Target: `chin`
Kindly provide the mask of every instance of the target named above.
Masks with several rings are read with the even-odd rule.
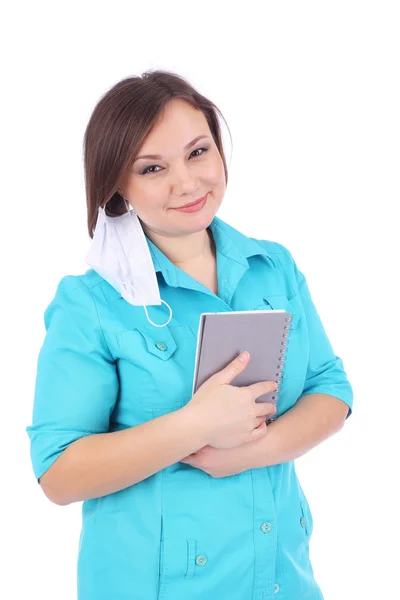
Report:
[[[215,208],[209,208],[205,207],[199,214],[193,215],[191,220],[187,222],[186,226],[179,223],[184,229],[187,233],[191,233],[198,232],[204,230],[209,226],[217,212]]]

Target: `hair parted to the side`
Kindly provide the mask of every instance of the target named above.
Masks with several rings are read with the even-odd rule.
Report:
[[[134,76],[121,80],[102,96],[92,113],[85,131],[83,147],[85,184],[87,207],[87,221],[89,236],[93,237],[98,215],[98,209],[105,206],[106,214],[110,216],[117,216],[126,212],[125,202],[117,191],[121,177],[125,171],[134,161],[144,141],[160,119],[167,104],[174,98],[181,98],[203,112],[223,162],[225,172],[226,184],[228,180],[228,173],[222,141],[221,131],[218,115],[225,119],[216,105],[197,91],[186,79],[174,73],[162,70],[150,70],[139,76]]]

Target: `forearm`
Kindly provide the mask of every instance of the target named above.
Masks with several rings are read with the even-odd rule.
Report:
[[[336,433],[342,428],[348,412],[348,406],[342,401],[335,397],[325,394],[309,394],[299,398],[293,408],[268,425],[268,430],[265,436],[253,445],[255,468],[269,466],[294,460],[304,454],[327,438]]]
[[[204,438],[190,411],[181,409],[151,420],[140,425],[116,432],[92,435],[78,439],[66,449],[41,478],[40,483],[47,497],[57,504],[63,505],[109,494],[131,486],[203,447],[207,442]]]

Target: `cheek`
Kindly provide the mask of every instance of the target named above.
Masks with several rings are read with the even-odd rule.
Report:
[[[132,190],[132,203],[140,220],[145,224],[149,223],[153,223],[159,218],[160,212],[166,204],[166,201],[161,191],[157,187],[157,190],[149,186],[145,189],[136,189],[134,193]]]
[[[131,187],[131,193],[132,197],[136,203],[138,211],[141,210],[148,212],[160,208],[163,204],[163,190],[165,186],[162,182],[162,178],[156,178],[158,177],[150,178],[145,181],[137,181],[134,186]]]
[[[208,182],[213,184],[215,186],[225,186],[225,173],[223,164],[221,160],[215,160],[206,168],[204,172],[204,176]]]

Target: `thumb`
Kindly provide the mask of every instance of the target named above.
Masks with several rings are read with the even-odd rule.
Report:
[[[238,375],[245,369],[249,361],[250,357],[249,353],[246,351],[243,352],[230,363],[223,369],[214,375],[220,384],[228,384]]]

